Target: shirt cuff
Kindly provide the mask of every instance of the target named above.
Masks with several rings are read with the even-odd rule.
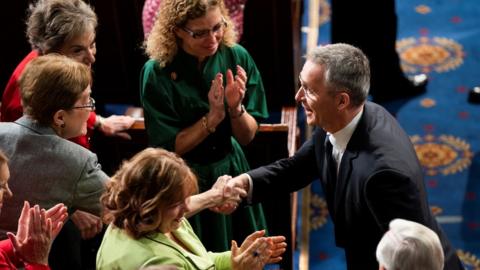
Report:
[[[247,192],[247,203],[250,204],[252,203],[253,184],[253,181],[250,175],[246,173],[243,174],[248,178],[249,184],[249,190]]]

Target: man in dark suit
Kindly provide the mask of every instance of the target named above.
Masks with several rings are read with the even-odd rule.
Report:
[[[280,160],[269,165],[252,170],[229,181],[229,187],[245,189],[251,202],[257,202],[269,196],[299,190],[319,177],[325,192],[329,211],[334,223],[336,244],[345,250],[348,269],[377,270],[378,266],[375,256],[376,247],[382,236],[388,229],[389,222],[397,217],[421,223],[435,231],[439,235],[445,254],[445,269],[463,269],[461,264],[445,235],[430,212],[425,189],[422,170],[413,147],[407,135],[392,116],[382,107],[366,100],[368,94],[370,73],[369,62],[361,50],[346,44],[334,44],[316,48],[307,55],[307,60],[300,74],[301,86],[296,96],[296,100],[301,103],[305,110],[308,124],[318,126],[312,137],[292,157]]]

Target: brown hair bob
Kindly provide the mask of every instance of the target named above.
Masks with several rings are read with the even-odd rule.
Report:
[[[136,239],[158,230],[162,221],[162,212],[166,209],[198,191],[197,178],[183,160],[175,154],[159,148],[147,148],[136,155],[128,161],[124,162],[107,186],[106,192],[102,195],[101,200],[105,210],[104,219],[106,223],[111,223],[121,229],[125,230],[127,234]]]

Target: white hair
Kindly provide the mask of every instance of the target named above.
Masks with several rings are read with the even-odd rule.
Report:
[[[442,270],[444,265],[444,256],[441,243],[436,233],[427,227],[418,223],[402,219],[393,219],[389,225],[389,229],[382,238],[377,246],[376,255],[379,264],[387,270]]]

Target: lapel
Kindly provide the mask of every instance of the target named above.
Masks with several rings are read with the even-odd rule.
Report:
[[[210,259],[207,252],[201,243],[197,243],[196,241],[192,241],[192,235],[187,232],[182,224],[182,226],[172,233],[186,246],[191,250],[189,251],[186,250],[178,244],[167,237],[161,233],[154,234],[156,235],[145,237],[159,244],[167,246],[171,248],[179,253],[188,261],[198,269],[214,269],[215,266]]]
[[[368,110],[367,105],[365,105],[363,114],[359,122],[348,143],[344,153],[340,162],[339,175],[338,173],[335,194],[335,200],[334,205],[335,213],[340,208],[346,194],[345,190],[351,180],[352,173],[354,168],[353,164],[356,158],[358,158],[361,147],[368,143],[366,139],[367,129],[368,114]]]
[[[350,178],[352,172],[353,164],[354,159],[358,157],[358,151],[354,149],[351,149],[347,146],[342,158],[340,165],[339,173],[337,177],[337,180],[335,192],[335,196],[334,209],[338,210],[345,194],[345,190]]]
[[[316,156],[320,179],[323,189],[327,191],[328,183],[328,175],[327,164],[325,156],[325,145],[326,133],[321,128],[316,128],[313,137],[315,149]],[[328,191],[324,193],[327,197],[327,202],[329,207],[332,206],[331,201],[331,196]]]

